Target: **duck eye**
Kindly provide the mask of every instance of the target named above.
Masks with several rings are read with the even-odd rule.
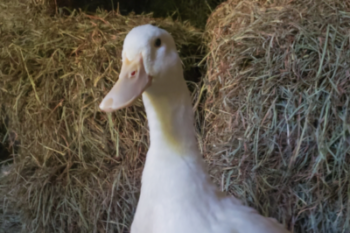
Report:
[[[161,39],[159,38],[157,38],[155,42],[155,47],[160,47],[161,45]]]

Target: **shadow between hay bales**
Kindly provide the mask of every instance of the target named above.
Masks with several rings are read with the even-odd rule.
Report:
[[[168,17],[170,16],[175,20],[189,21],[191,24],[200,28],[204,28],[207,19],[213,9],[220,3],[225,0],[190,0],[192,1],[184,0],[65,0],[47,1],[43,0],[43,3],[50,2],[51,14],[61,8],[61,10],[65,9],[76,10],[80,9],[86,12],[96,12],[97,9],[103,9],[109,11],[115,10],[124,15],[128,15],[129,13],[134,12],[137,14],[148,13],[153,13],[155,17]]]
[[[9,146],[5,144],[6,136],[6,132],[5,127],[4,127],[0,125],[0,164],[3,165],[3,164],[6,165],[10,159],[11,158],[10,153],[8,147]]]

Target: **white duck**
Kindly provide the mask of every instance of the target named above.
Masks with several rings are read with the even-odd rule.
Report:
[[[137,26],[129,32],[124,41],[122,56],[122,68],[119,79],[113,88],[105,97],[100,105],[102,111],[109,112],[129,106],[141,93],[148,118],[150,130],[150,145],[142,177],[142,185],[140,198],[131,228],[131,233],[288,233],[276,220],[259,215],[257,211],[249,207],[242,205],[240,201],[231,196],[226,196],[217,189],[211,182],[202,162],[195,135],[194,122],[194,115],[192,110],[190,94],[183,77],[182,64],[177,52],[173,38],[168,32],[152,25]]]

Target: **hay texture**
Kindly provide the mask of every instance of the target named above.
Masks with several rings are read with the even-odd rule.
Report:
[[[189,25],[167,19],[155,19],[150,15],[137,15],[122,16],[116,13],[98,12],[93,15],[75,12],[68,16],[49,17],[37,7],[28,7],[26,1],[8,1],[0,2],[0,16],[2,20],[0,40],[0,100],[2,121],[6,123],[9,136],[6,140],[19,142],[19,153],[14,155],[12,169],[1,189],[7,191],[2,197],[3,209],[9,203],[15,203],[15,209],[21,217],[24,232],[128,232],[138,197],[141,171],[144,163],[149,141],[145,113],[140,100],[132,107],[110,114],[101,113],[97,107],[117,79],[121,64],[121,53],[124,37],[135,26],[150,23],[157,25],[169,31],[175,40],[186,70],[191,70],[190,64],[194,63],[198,58],[201,33]],[[196,90],[196,85],[192,84],[192,89]]]
[[[223,189],[229,191],[250,205],[258,209],[262,214],[275,217],[295,232],[350,232],[350,201],[349,197],[350,189],[350,64],[350,5],[348,1],[334,0],[255,1],[251,0],[233,1],[220,5],[210,18],[206,30],[210,52],[207,58],[208,69],[206,83],[208,92],[205,107],[205,135],[204,148],[207,159],[212,166],[212,172]]]

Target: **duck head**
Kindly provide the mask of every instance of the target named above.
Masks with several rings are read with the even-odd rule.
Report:
[[[170,34],[166,31],[157,27],[148,24],[133,28],[127,35],[124,41],[122,55],[122,66],[118,80],[112,89],[105,97],[99,106],[102,111],[107,112],[111,112],[131,105],[142,93],[154,90],[166,89],[177,82],[185,82],[177,77],[182,76],[182,70],[181,61],[176,50],[175,42]],[[169,73],[178,73],[178,75],[169,75]]]

